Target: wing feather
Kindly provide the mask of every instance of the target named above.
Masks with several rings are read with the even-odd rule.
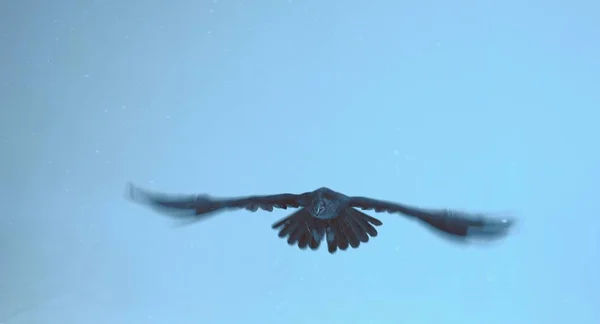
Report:
[[[506,218],[495,218],[485,214],[477,214],[445,209],[439,210],[433,210],[423,209],[386,201],[362,197],[350,197],[350,207],[359,208],[365,210],[373,210],[376,212],[381,212],[396,213],[415,218],[441,233],[449,235],[453,238],[477,238],[487,240],[495,239],[506,235],[515,222],[514,220]]]
[[[218,212],[224,211],[230,209],[245,209],[253,212],[261,209],[267,211],[273,211],[274,208],[284,209],[302,207],[305,203],[304,194],[285,194],[243,197],[235,198],[217,198],[206,195],[184,195],[178,196],[153,193],[130,184],[127,188],[128,197],[133,201],[159,210],[169,214],[175,217],[193,219],[200,219]]]

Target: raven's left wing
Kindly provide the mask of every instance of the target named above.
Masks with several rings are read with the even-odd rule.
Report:
[[[377,212],[399,213],[408,216],[413,217],[427,224],[437,230],[454,238],[475,238],[488,240],[498,238],[506,235],[514,223],[514,220],[503,218],[492,218],[482,214],[474,214],[450,210],[428,210],[391,202],[362,197],[350,197],[350,207],[360,208],[364,210],[373,210]]]
[[[301,207],[306,205],[305,194],[285,194],[243,197],[235,198],[215,198],[208,195],[195,195],[177,196],[152,193],[137,187],[129,183],[127,190],[128,197],[133,201],[168,213],[175,217],[186,219],[193,221],[198,220],[215,213],[229,209],[244,209],[255,212],[259,209],[271,211],[275,208],[285,209]]]

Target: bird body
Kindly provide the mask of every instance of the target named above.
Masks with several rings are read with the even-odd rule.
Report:
[[[324,220],[329,219],[333,219],[339,217],[342,210],[348,206],[350,201],[350,197],[325,187],[322,187],[307,195],[309,212],[313,217]]]
[[[175,217],[193,221],[201,220],[207,216],[228,209],[244,209],[254,212],[260,209],[271,212],[275,208],[283,209],[298,208],[295,212],[273,224],[272,228],[278,230],[279,237],[286,238],[289,245],[296,245],[302,249],[309,248],[316,251],[324,240],[327,244],[329,253],[334,253],[338,250],[346,250],[350,247],[356,248],[378,234],[376,227],[383,224],[379,219],[369,216],[360,210],[368,210],[400,214],[420,221],[436,231],[449,237],[463,241],[473,237],[486,240],[492,240],[506,235],[514,222],[504,218],[491,218],[483,214],[474,214],[449,210],[428,210],[397,203],[363,197],[351,197],[325,187],[309,192],[298,194],[284,194],[226,198],[217,198],[206,195],[171,196],[148,192],[130,184],[128,190],[129,198],[135,202],[148,205],[166,212]]]

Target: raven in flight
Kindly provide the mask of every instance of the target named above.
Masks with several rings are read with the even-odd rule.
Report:
[[[439,210],[428,210],[391,202],[362,197],[351,197],[324,187],[311,192],[296,194],[284,194],[227,198],[217,198],[206,195],[169,196],[148,192],[129,183],[128,190],[129,198],[136,202],[171,213],[175,217],[190,221],[197,221],[211,214],[228,209],[245,209],[253,212],[259,209],[272,212],[274,208],[286,209],[291,208],[299,208],[297,211],[273,224],[272,228],[278,230],[280,238],[287,238],[288,245],[296,245],[302,249],[317,250],[324,239],[327,244],[329,253],[335,253],[338,249],[347,251],[348,247],[357,248],[362,243],[368,242],[370,237],[375,237],[378,233],[375,226],[383,225],[381,221],[364,213],[358,209],[400,214],[418,220],[440,233],[460,241],[470,238],[489,240],[501,237],[507,234],[514,221],[509,219],[491,218],[483,214],[473,214],[445,209]]]

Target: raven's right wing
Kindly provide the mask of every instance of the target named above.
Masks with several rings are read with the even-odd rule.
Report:
[[[275,208],[285,209],[301,207],[306,205],[305,194],[285,194],[243,197],[237,198],[216,198],[206,195],[195,195],[177,196],[152,193],[137,187],[129,183],[127,190],[128,197],[133,201],[167,213],[175,217],[195,221],[218,212],[230,209],[245,209],[253,212],[259,209],[271,211]]]
[[[470,238],[486,239],[488,240],[498,238],[506,235],[514,223],[514,220],[503,218],[492,218],[487,215],[481,214],[474,214],[446,209],[442,210],[431,210],[418,208],[396,203],[362,197],[351,197],[350,206],[367,210],[372,210],[379,212],[397,213],[416,218],[440,232],[459,239]]]

